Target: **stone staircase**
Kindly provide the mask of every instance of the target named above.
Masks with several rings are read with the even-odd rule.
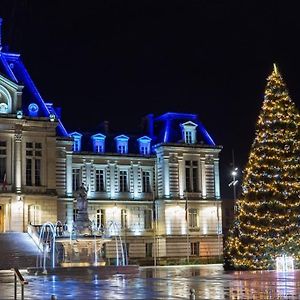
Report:
[[[24,269],[28,267],[36,267],[36,256],[40,253],[36,245],[28,234],[29,233],[12,232],[7,233],[0,233],[0,270],[7,270],[11,268],[16,267],[20,269]]]

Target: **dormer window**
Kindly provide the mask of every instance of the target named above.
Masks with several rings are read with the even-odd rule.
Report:
[[[144,136],[138,139],[139,145],[139,151],[141,155],[150,155],[151,145],[151,138],[147,137],[148,136]]]
[[[98,133],[100,134],[96,134],[91,137],[93,142],[93,151],[97,153],[104,153],[105,151],[105,140],[106,136],[102,134]]]
[[[190,121],[181,124],[183,139],[186,144],[193,144],[197,142],[196,137],[196,128],[198,125]]]
[[[80,152],[81,150],[81,142],[82,134],[81,134],[77,132],[74,132],[69,135],[73,138],[74,143],[73,141],[73,151],[76,152]]]
[[[128,143],[129,137],[128,137],[124,135],[120,135],[120,136],[115,137],[116,143],[116,148],[118,153],[123,154],[127,154],[128,152]]]

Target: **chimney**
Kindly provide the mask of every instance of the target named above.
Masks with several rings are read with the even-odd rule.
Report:
[[[151,138],[155,137],[154,136],[154,114],[149,114],[145,117],[147,117],[148,129],[148,133]]]

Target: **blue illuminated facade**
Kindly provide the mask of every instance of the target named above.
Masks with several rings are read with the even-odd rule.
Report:
[[[211,257],[221,258],[223,246],[219,168],[219,154],[222,148],[216,144],[196,114],[169,112],[157,116],[150,114],[143,118],[145,126],[137,133],[110,131],[108,124],[101,131],[99,128],[85,132],[80,130],[80,123],[76,131],[68,132],[62,122],[60,109],[55,106],[54,102],[45,102],[28,73],[19,55],[3,51],[0,47],[0,185],[5,175],[5,188],[0,193],[0,205],[4,220],[0,231],[27,231],[27,224],[40,225],[47,221],[54,223],[58,220],[71,226],[76,216],[76,210],[74,204],[74,193],[83,182],[88,188],[89,216],[95,228],[104,227],[112,221],[118,225],[113,233],[125,237],[130,262],[145,264],[153,263],[154,255],[158,261],[182,260],[188,257],[195,259]],[[105,255],[108,260],[116,258],[115,243],[106,243]]]

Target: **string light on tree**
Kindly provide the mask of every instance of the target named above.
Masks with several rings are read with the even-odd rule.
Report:
[[[284,253],[294,258],[296,268],[300,264],[300,230],[299,226],[300,206],[300,114],[290,98],[286,86],[275,63],[273,71],[267,80],[263,104],[257,121],[255,137],[251,149],[247,165],[244,171],[244,176],[242,186],[242,195],[237,201],[237,208],[233,225],[225,245],[225,267],[237,269],[276,269],[276,258]]]

